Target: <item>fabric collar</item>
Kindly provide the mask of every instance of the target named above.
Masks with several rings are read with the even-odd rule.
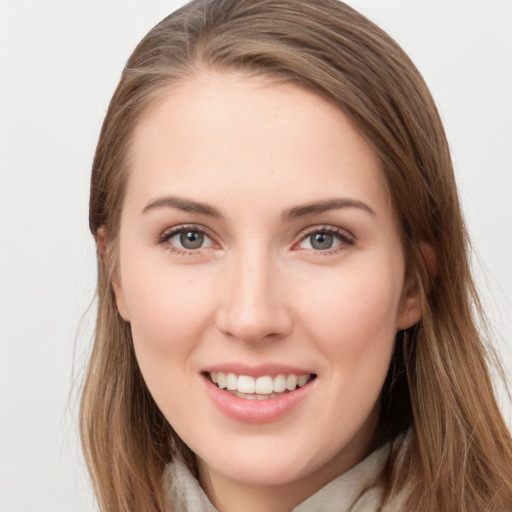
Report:
[[[329,512],[377,512],[380,508],[382,499],[383,489],[377,482],[392,449],[398,451],[398,460],[403,456],[403,452],[408,442],[404,442],[410,435],[401,435],[392,442],[384,445],[372,453],[351,469],[327,484],[303,502],[289,512],[310,512],[314,511]],[[171,512],[218,512],[202,489],[198,481],[191,473],[181,458],[176,457],[166,467],[164,475],[164,483]]]

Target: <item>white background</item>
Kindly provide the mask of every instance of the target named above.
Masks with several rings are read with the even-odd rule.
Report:
[[[126,58],[140,38],[158,21],[184,2],[177,1],[93,0],[0,0],[0,447],[0,512],[74,512],[94,510],[93,500],[79,450],[76,413],[77,394],[91,340],[94,308],[88,309],[94,297],[95,255],[87,224],[89,170],[102,119]],[[512,0],[353,0],[348,2],[382,26],[406,49],[424,75],[438,103],[451,142],[461,196],[478,259],[474,261],[485,304],[496,331],[507,373],[512,373],[511,341],[512,329]]]

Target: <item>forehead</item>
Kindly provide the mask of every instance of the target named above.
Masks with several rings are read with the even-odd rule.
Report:
[[[341,185],[345,194],[360,194],[362,188],[374,195],[381,195],[386,186],[379,162],[375,154],[339,108],[321,97],[295,85],[271,83],[268,79],[257,77],[248,78],[234,73],[203,73],[174,85],[162,93],[141,118],[135,129],[132,139],[128,190],[150,198],[162,193],[189,193],[192,185],[195,197],[207,199],[213,192],[230,190],[234,194],[244,194],[247,199],[278,189],[283,200],[283,190],[297,202],[311,200],[311,196],[328,194],[331,187]]]

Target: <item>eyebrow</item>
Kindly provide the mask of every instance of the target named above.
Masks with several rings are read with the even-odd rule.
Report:
[[[302,217],[322,213],[333,209],[354,208],[359,209],[368,213],[373,216],[376,216],[375,211],[365,203],[359,200],[348,198],[334,198],[321,201],[313,202],[300,205],[286,209],[281,216],[284,221],[290,221]],[[223,220],[224,218],[220,211],[208,204],[192,200],[174,196],[165,196],[150,201],[143,209],[143,213],[160,208],[176,208],[183,211],[196,213],[213,217]]]
[[[193,200],[172,196],[166,196],[152,200],[144,207],[143,212],[144,213],[157,208],[176,208],[183,211],[196,213],[213,217],[220,219],[223,219],[222,214],[215,208],[205,203],[199,202]]]
[[[359,200],[348,198],[334,198],[321,201],[309,203],[290,208],[284,211],[282,215],[283,220],[288,221],[305,216],[319,214],[333,209],[354,208],[362,210],[373,216],[377,216],[374,210],[365,203]]]

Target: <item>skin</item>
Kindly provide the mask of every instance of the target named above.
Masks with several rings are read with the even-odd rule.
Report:
[[[405,280],[405,263],[401,243],[380,165],[372,150],[339,109],[323,99],[296,86],[236,74],[202,73],[166,91],[138,123],[133,137],[131,164],[120,225],[119,264],[113,283],[120,315],[131,324],[136,355],[150,392],[174,429],[197,455],[201,484],[219,511],[285,511],[298,504],[334,478],[351,468],[368,454],[379,411],[379,395],[390,363],[396,332],[417,323],[421,309],[415,287]],[[275,420],[256,424],[231,418],[218,408],[205,391],[204,368],[226,363],[252,365],[287,364],[317,374],[300,403]],[[164,234],[179,226],[207,231],[201,248],[186,251],[180,244],[179,233],[165,240]],[[335,229],[332,248],[320,251],[312,246],[311,232],[319,233]],[[203,203],[218,213],[187,211],[166,198],[170,196]],[[353,202],[321,211],[298,211],[296,207],[341,198]]]

